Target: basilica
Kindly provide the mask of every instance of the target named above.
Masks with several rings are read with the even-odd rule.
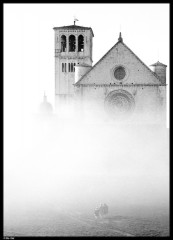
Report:
[[[74,21],[74,25],[58,27],[54,27],[55,55],[55,105],[56,111],[60,111],[61,106],[74,104],[79,110],[84,113],[88,111],[94,115],[103,118],[119,119],[120,118],[135,118],[146,115],[152,116],[156,119],[166,119],[166,65],[158,61],[151,65],[153,71],[125,44],[121,33],[120,33],[114,46],[106,52],[104,56],[92,67],[93,40],[94,34],[92,28],[89,27],[77,26]]]

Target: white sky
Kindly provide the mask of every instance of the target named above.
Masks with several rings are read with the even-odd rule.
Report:
[[[161,62],[167,65],[167,83],[169,83],[169,4],[4,4],[4,95],[5,111],[12,114],[16,112],[22,115],[25,113],[35,111],[42,100],[44,91],[45,90],[49,100],[53,105],[54,101],[54,32],[53,27],[55,27],[73,24],[73,17],[76,16],[79,20],[78,25],[92,27],[94,33],[93,46],[93,64],[95,64],[117,41],[120,30],[121,29],[123,39],[125,44],[148,66],[159,60]]]

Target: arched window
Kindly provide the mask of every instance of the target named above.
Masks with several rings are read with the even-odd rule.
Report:
[[[76,47],[76,40],[74,35],[70,35],[69,38],[69,52],[74,52]]]
[[[70,63],[68,63],[68,72],[70,72]]]
[[[84,37],[81,35],[79,35],[78,40],[78,52],[83,52],[84,50]]]
[[[64,72],[64,63],[62,63],[62,72]]]
[[[67,36],[63,35],[61,37],[61,51],[64,52],[66,51],[66,37]]]

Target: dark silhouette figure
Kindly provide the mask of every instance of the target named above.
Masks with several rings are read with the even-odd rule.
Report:
[[[94,216],[97,218],[101,218],[100,217],[102,218],[104,215],[108,214],[108,206],[105,204],[101,204],[100,207],[97,207],[94,212]]]

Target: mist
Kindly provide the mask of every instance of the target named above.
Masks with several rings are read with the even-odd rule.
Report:
[[[107,203],[112,212],[125,214],[137,212],[144,214],[161,209],[169,209],[169,133],[165,126],[156,124],[146,125],[129,124],[126,122],[119,122],[109,123],[93,121],[81,121],[81,119],[70,118],[61,118],[57,115],[48,116],[32,115],[28,115],[15,122],[11,125],[7,121],[5,125],[4,150],[4,217],[6,224],[11,224],[14,220],[20,222],[41,211],[43,213],[70,211],[74,211],[87,212],[93,214],[94,208],[102,202]]]
[[[93,49],[93,66],[114,45],[118,38],[119,32],[122,32],[123,40],[148,66],[158,60],[167,65],[166,81],[168,85],[166,89],[166,99],[167,110],[169,106],[169,4],[135,4],[131,5],[123,4],[77,4],[73,5],[61,4],[4,4],[4,156],[3,160],[4,216],[4,235],[8,236],[63,235],[101,235],[108,236],[112,231],[112,235],[121,234],[115,231],[120,228],[125,232],[142,236],[159,234],[168,235],[169,197],[169,129],[165,127],[166,118],[163,113],[161,119],[155,105],[149,95],[143,100],[144,105],[135,105],[135,111],[129,117],[115,119],[105,115],[104,98],[96,99],[96,107],[90,97],[87,103],[82,95],[82,100],[84,104],[82,112],[80,104],[74,107],[62,105],[51,115],[42,115],[38,113],[37,107],[43,99],[44,91],[53,108],[56,108],[54,58],[54,27],[74,24],[73,15],[79,20],[77,25],[90,27],[94,30]],[[94,216],[94,210],[102,203],[106,203],[109,208],[109,212],[105,219],[101,219],[97,222]],[[121,216],[129,216],[130,227]],[[137,220],[133,221],[131,216],[141,216],[141,222]],[[169,111],[167,112],[167,126],[169,127]],[[142,220],[146,217],[148,229]],[[154,219],[147,216],[156,216],[158,222]],[[71,213],[73,218],[67,222]],[[109,28],[104,29],[103,35],[103,28],[106,24]],[[153,27],[153,18],[157,24]],[[83,216],[78,220],[79,213]],[[142,13],[147,11],[147,17]],[[143,112],[146,105],[147,112]],[[106,231],[101,231],[104,226]],[[120,221],[116,216],[120,215]],[[114,90],[113,85],[109,88]],[[119,220],[120,226],[116,225]],[[78,98],[76,93],[74,99]],[[156,120],[154,114],[158,115]]]

